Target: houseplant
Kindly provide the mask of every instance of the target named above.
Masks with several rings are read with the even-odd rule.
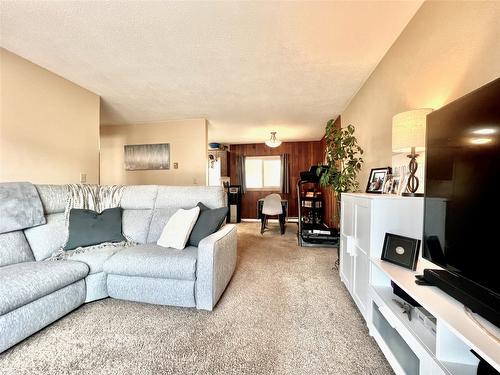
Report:
[[[334,218],[335,227],[339,227],[340,221],[340,195],[345,192],[354,191],[360,186],[356,178],[361,168],[363,161],[362,157],[363,151],[354,135],[355,128],[351,124],[344,128],[338,128],[334,125],[335,119],[330,119],[327,123],[325,131],[325,137],[326,147],[325,156],[326,168],[317,169],[320,176],[320,185],[329,188],[333,191],[337,204],[337,209]]]

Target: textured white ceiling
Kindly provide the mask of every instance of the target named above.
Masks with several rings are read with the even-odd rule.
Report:
[[[232,143],[261,142],[275,129],[282,140],[317,140],[322,138],[325,122],[342,111],[420,6],[423,1],[261,2],[62,1],[5,1],[1,0],[1,46],[100,95],[103,101],[101,120],[103,124],[118,124],[190,118],[206,118],[209,122],[209,140]]]

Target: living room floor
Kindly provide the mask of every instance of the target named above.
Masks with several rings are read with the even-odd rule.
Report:
[[[0,374],[148,374],[391,374],[392,370],[374,341],[370,336],[362,318],[333,268],[337,252],[331,249],[299,248],[296,244],[295,224],[288,224],[286,234],[280,237],[278,225],[271,224],[271,229],[261,236],[259,223],[240,223],[238,227],[238,263],[233,279],[213,312],[145,304],[109,299],[98,301],[85,305],[14,347],[0,355]]]

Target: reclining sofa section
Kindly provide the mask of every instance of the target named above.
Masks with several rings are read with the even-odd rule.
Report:
[[[225,206],[224,190],[220,187],[179,187],[150,185],[126,187],[120,204],[123,209],[122,226],[124,235],[139,245],[123,248],[109,247],[72,255],[68,260],[51,261],[47,259],[62,246],[67,234],[64,218],[64,212],[69,191],[65,185],[37,185],[47,222],[46,224],[24,230],[0,234],[0,353],[70,312],[84,303],[108,297],[148,303],[179,306],[208,310],[212,310],[228,284],[235,269],[237,254],[237,241],[236,226],[229,224],[202,240],[197,247],[187,247],[182,250],[159,247],[156,243],[168,219],[180,208],[190,209],[200,202],[212,209]]]

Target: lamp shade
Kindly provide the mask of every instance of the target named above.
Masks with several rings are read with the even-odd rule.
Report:
[[[433,110],[428,108],[423,108],[399,113],[394,116],[392,120],[392,152],[410,152],[412,147],[415,147],[415,151],[420,152],[425,149],[426,116]]]
[[[276,132],[271,132],[271,137],[269,140],[265,141],[265,144],[270,147],[273,148],[280,146],[282,142],[276,138]]]

